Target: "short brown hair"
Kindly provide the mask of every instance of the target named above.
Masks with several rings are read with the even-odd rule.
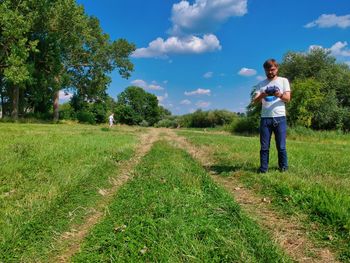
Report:
[[[273,66],[277,67],[278,69],[278,64],[276,60],[274,59],[269,59],[265,61],[263,65],[264,69],[268,69],[272,67]]]

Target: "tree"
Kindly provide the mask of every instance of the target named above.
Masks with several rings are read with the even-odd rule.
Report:
[[[1,97],[8,96],[12,102],[12,110],[11,115],[14,119],[18,118],[20,90],[30,78],[31,68],[31,64],[27,62],[30,51],[35,51],[37,40],[32,41],[28,39],[27,35],[31,28],[36,14],[31,12],[30,11],[30,1],[24,1],[2,0],[0,7],[0,81],[3,85],[1,91]]]
[[[150,125],[154,124],[160,120],[160,113],[161,111],[158,105],[158,100],[156,96],[143,90],[142,88],[134,86],[128,86],[123,92],[118,95],[116,106],[116,118],[119,122],[131,125],[137,125],[144,121],[145,121]]]
[[[14,107],[12,114],[15,118],[18,113],[18,105],[35,113],[47,113],[53,109],[54,115],[54,120],[58,120],[58,109],[59,91],[63,89],[74,91],[87,101],[92,100],[97,100],[103,97],[110,80],[109,74],[116,68],[123,78],[128,78],[134,66],[129,59],[129,55],[135,50],[135,46],[122,39],[115,41],[111,41],[108,35],[102,32],[98,19],[87,15],[83,7],[78,5],[75,0],[3,0],[0,5],[0,70],[1,98],[6,104],[13,103]]]

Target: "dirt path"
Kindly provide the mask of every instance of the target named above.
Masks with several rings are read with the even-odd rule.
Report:
[[[273,210],[270,204],[270,200],[266,198],[262,198],[256,195],[253,191],[246,188],[240,183],[238,179],[234,177],[226,178],[218,176],[211,172],[212,177],[214,181],[223,186],[226,190],[230,192],[245,213],[255,220],[258,224],[269,231],[274,240],[290,257],[298,262],[337,262],[330,250],[316,247],[307,237],[307,230],[299,223],[300,219],[293,217],[287,217]],[[184,138],[176,135],[174,131],[168,130],[165,137],[172,144],[187,151],[206,168],[212,165],[211,161],[210,150],[203,147],[195,147]]]
[[[83,224],[76,226],[72,226],[70,231],[64,233],[59,237],[55,246],[55,256],[51,257],[53,262],[69,262],[72,256],[79,251],[81,243],[88,233],[91,228],[103,218],[106,208],[119,188],[129,180],[132,176],[132,170],[140,161],[145,154],[150,150],[152,146],[159,138],[161,130],[157,129],[148,129],[148,133],[141,135],[140,142],[136,149],[134,157],[121,165],[117,176],[109,179],[113,187],[106,189],[99,189],[98,191],[103,197],[97,205],[93,209]]]

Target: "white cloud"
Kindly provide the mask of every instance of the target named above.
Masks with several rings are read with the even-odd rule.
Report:
[[[209,102],[202,101],[198,101],[196,104],[196,106],[202,108],[206,108],[212,104]]]
[[[348,43],[345,41],[346,42],[342,42],[338,41],[329,49],[333,55],[338,56],[350,56],[350,51],[347,47]]]
[[[151,82],[154,84],[147,84],[147,82],[143,80],[139,79],[135,79],[137,80],[134,80],[130,83],[136,86],[140,87],[146,90],[164,90],[164,88],[159,85],[157,85],[155,81]]]
[[[161,37],[149,43],[148,48],[140,48],[134,51],[131,56],[137,58],[157,57],[162,58],[166,58],[168,54],[180,54],[193,53],[197,54],[207,52],[218,50],[221,50],[221,46],[219,41],[216,36],[212,34],[202,36],[204,37],[202,38],[194,36],[188,36],[183,38],[175,37],[170,37],[164,41]]]
[[[347,49],[348,44],[345,40],[344,42],[339,41],[337,42],[329,48],[325,48],[319,45],[311,45],[309,48],[309,52],[313,49],[318,48],[325,49],[323,50],[330,51],[333,56],[340,57],[349,57],[350,55],[350,51],[348,47]]]
[[[221,50],[221,46],[219,40],[213,33],[222,24],[231,17],[236,16],[244,16],[247,12],[247,0],[195,0],[192,5],[188,0],[182,0],[172,6],[172,14],[170,19],[172,22],[172,28],[168,30],[170,37],[166,39],[159,37],[148,44],[148,47],[139,48],[134,51],[131,56],[135,58],[148,58],[152,57],[161,58],[166,58],[171,54],[197,54]],[[173,63],[170,59],[168,63]]]
[[[260,81],[264,80],[266,77],[260,75],[255,78],[259,81]]]
[[[170,31],[173,35],[206,33],[215,31],[219,26],[231,17],[236,16],[244,16],[247,12],[247,0],[195,0],[192,6],[188,0],[183,0],[178,3],[174,4],[172,8],[172,14],[171,19],[173,26]]]
[[[73,94],[68,92],[66,92],[62,90],[60,90],[59,93],[59,100],[64,101],[66,101],[72,98]]]
[[[183,100],[180,102],[180,104],[185,105],[190,105],[191,103],[191,101],[187,99]]]
[[[211,78],[213,76],[213,72],[207,72],[202,76],[205,78]]]
[[[257,73],[256,70],[243,67],[238,73],[239,75],[244,76],[252,76],[256,74]]]
[[[168,98],[168,93],[165,93],[164,96],[157,96],[157,98],[160,103],[163,102],[164,102],[164,100]]]
[[[198,88],[197,90],[189,92],[185,91],[185,93],[183,93],[187,96],[198,95],[210,95],[211,92],[210,89],[204,89]]]
[[[334,14],[322,14],[318,19],[307,24],[303,27],[309,28],[314,27],[327,28],[332,27],[336,27],[345,28],[350,27],[350,15],[338,16]]]

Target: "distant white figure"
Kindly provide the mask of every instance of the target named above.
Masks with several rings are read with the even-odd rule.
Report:
[[[114,113],[113,113],[108,117],[109,119],[109,127],[111,128],[113,126],[114,120]]]

